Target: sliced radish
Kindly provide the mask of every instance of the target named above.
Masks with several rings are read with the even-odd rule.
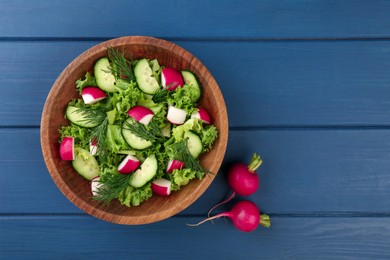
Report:
[[[97,144],[97,140],[96,139],[92,139],[91,141],[90,139],[90,154],[94,156],[95,154],[96,156],[98,148]]]
[[[153,181],[151,185],[152,191],[156,194],[163,196],[167,196],[170,195],[171,191],[171,183],[169,180],[162,178],[161,178]]]
[[[147,126],[152,119],[154,115],[153,111],[146,107],[142,106],[135,106],[131,108],[130,108],[128,112],[127,112],[129,116],[133,118],[137,121]]]
[[[128,154],[120,164],[118,167],[118,171],[123,174],[127,174],[132,172],[136,170],[139,166],[140,165],[140,161],[134,156],[130,154]]]
[[[202,120],[204,123],[209,124],[210,124],[211,120],[210,121],[210,117],[208,113],[205,109],[201,108],[197,108],[197,111],[192,114],[191,117],[192,118],[196,118]]]
[[[184,167],[184,162],[177,160],[170,160],[168,163],[166,172],[168,173],[172,173],[174,171],[172,170],[179,169],[183,169]]]
[[[103,183],[99,182],[100,178],[99,176],[96,177],[91,180],[91,188],[92,194],[93,196],[97,196],[99,194],[97,193],[98,189],[103,185],[101,184]]]
[[[169,67],[165,67],[167,68],[162,69],[161,73],[161,77],[162,85],[168,90],[173,90],[180,86],[180,87],[184,85],[184,82],[181,73],[173,68]]]
[[[176,125],[180,125],[184,123],[186,119],[187,114],[185,110],[180,109],[170,105],[168,107],[167,117],[168,121]]]
[[[93,104],[97,102],[106,98],[106,95],[104,91],[97,87],[84,87],[82,91],[82,98],[85,104]]]
[[[70,161],[75,159],[74,151],[74,138],[72,137],[64,137],[60,145],[60,156],[62,160]]]

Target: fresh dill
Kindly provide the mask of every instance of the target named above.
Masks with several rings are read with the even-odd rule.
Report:
[[[135,77],[131,66],[131,62],[127,60],[124,56],[124,53],[118,50],[111,47],[109,47],[108,50],[108,57],[112,64],[111,65],[109,69],[109,70],[116,78],[120,78],[128,82],[135,81]]]
[[[152,120],[147,126],[137,121],[133,120],[129,120],[125,122],[124,130],[125,129],[131,131],[133,134],[143,139],[151,141],[154,140],[162,140],[163,136],[161,130],[156,122]]]
[[[169,94],[169,91],[165,88],[161,88],[163,89],[159,89],[153,96],[152,101],[156,103],[160,103],[166,101]]]
[[[197,172],[201,172],[204,173],[209,172],[201,166],[198,160],[197,160],[193,157],[188,149],[187,140],[187,139],[183,140],[183,141],[171,144],[167,148],[170,149],[171,153],[174,154],[174,158],[176,159],[184,162],[186,168],[189,168]]]
[[[121,192],[122,192],[129,186],[129,182],[132,175],[130,174],[124,175],[126,174],[111,174],[113,175],[107,177],[105,180],[101,181],[99,179],[99,183],[97,186],[97,190],[96,193],[98,194],[92,197],[95,200],[103,203],[103,205],[108,205],[112,200],[117,199]]]
[[[79,121],[82,122],[86,124],[99,125],[106,119],[106,112],[102,109],[98,109],[86,107],[79,107],[72,113],[80,114],[81,117],[83,117],[83,119]]]
[[[90,140],[96,141],[97,145],[98,143],[97,155],[99,155],[101,157],[107,152],[108,148],[108,146],[106,140],[108,124],[108,118],[106,117],[102,122],[102,123],[95,127],[91,129],[90,136]]]

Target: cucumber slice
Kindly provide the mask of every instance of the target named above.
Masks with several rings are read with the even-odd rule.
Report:
[[[85,128],[90,128],[98,126],[101,122],[98,120],[91,120],[87,119],[88,115],[88,112],[84,111],[84,112],[77,111],[79,110],[79,108],[72,106],[68,106],[66,110],[66,116],[68,120],[72,122],[72,123]],[[103,117],[104,117],[103,113],[102,116]]]
[[[91,180],[96,177],[99,176],[99,166],[97,161],[94,156],[91,155],[90,152],[84,149],[77,147],[75,149],[75,158],[72,162],[72,164],[75,170],[82,176],[87,180]]]
[[[134,75],[135,75],[138,86],[144,93],[154,95],[160,88],[159,84],[155,77],[153,77],[152,72],[153,74],[151,67],[150,69],[149,63],[147,59],[142,59],[137,62],[137,63],[134,68]]]
[[[141,164],[140,169],[137,170],[133,173],[129,183],[132,187],[138,188],[143,186],[148,182],[156,175],[158,167],[158,163],[156,158],[155,155],[151,155]]]
[[[201,96],[202,92],[202,88],[200,83],[199,80],[195,74],[190,71],[184,70],[181,71],[181,72],[184,82],[186,85],[190,85],[197,90],[198,95],[194,97],[192,101],[194,102],[198,101]]]
[[[133,124],[134,122],[132,118],[128,118],[125,122],[122,127],[122,135],[125,140],[131,147],[135,149],[140,150],[150,147],[152,144],[153,143],[149,141],[141,138],[134,134],[129,130],[127,129],[126,124]]]
[[[186,133],[185,131],[184,138],[187,139],[187,147],[191,155],[195,158],[196,158],[201,154],[203,147],[200,137],[198,135],[191,131],[187,131]]]
[[[94,73],[96,81],[98,87],[107,92],[116,92],[116,85],[115,87],[116,81],[114,75],[108,71],[110,67],[109,59],[105,57],[100,59],[95,63],[94,69]]]

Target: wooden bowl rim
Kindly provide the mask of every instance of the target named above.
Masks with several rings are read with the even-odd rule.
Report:
[[[219,146],[212,149],[217,149],[216,154],[223,154],[221,161],[215,161],[212,168],[213,172],[217,173],[221,165],[227,147],[228,133],[228,119],[225,101],[217,83],[214,78],[205,66],[192,54],[183,48],[171,42],[158,38],[147,36],[126,36],[105,41],[94,46],[83,52],[70,63],[65,68],[54,83],[47,97],[42,113],[40,135],[42,151],[45,163],[52,178],[62,193],[76,206],[85,212],[100,219],[110,222],[120,224],[135,225],[152,223],[166,219],[182,211],[196,201],[204,192],[215,178],[216,174],[208,175],[202,180],[202,185],[197,185],[196,191],[197,196],[189,196],[181,201],[180,205],[175,205],[174,209],[166,209],[165,212],[160,211],[144,216],[130,216],[116,215],[110,212],[104,211],[100,208],[94,207],[77,196],[66,184],[60,174],[53,158],[50,153],[50,150],[44,148],[51,145],[49,138],[49,127],[44,127],[50,120],[48,112],[51,110],[52,103],[47,102],[55,96],[59,95],[62,81],[69,75],[70,75],[90,56],[96,55],[104,51],[109,47],[117,47],[132,44],[150,45],[167,50],[174,50],[186,55],[188,62],[196,67],[203,67],[203,71],[211,82],[212,92],[219,100],[219,111],[221,119],[219,131],[223,131],[224,135],[219,135]]]

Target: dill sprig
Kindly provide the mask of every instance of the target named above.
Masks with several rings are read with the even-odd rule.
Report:
[[[104,155],[108,149],[108,146],[106,140],[108,124],[108,118],[106,117],[102,122],[102,123],[95,127],[91,129],[90,136],[89,140],[94,140],[98,144],[97,155],[101,157],[104,157],[101,155]]]
[[[124,53],[109,46],[108,51],[108,57],[112,64],[111,65],[109,69],[112,74],[116,76],[116,78],[120,78],[128,82],[135,81],[135,77],[133,71],[131,67],[131,62],[127,60],[124,56]]]
[[[153,96],[152,101],[156,103],[160,103],[166,101],[168,96],[169,92],[166,88],[162,88],[158,90]]]
[[[99,180],[99,184],[96,193],[98,194],[92,197],[93,199],[103,203],[103,205],[108,205],[112,200],[117,199],[121,192],[122,192],[129,186],[129,182],[132,175],[130,174],[125,175],[123,174],[112,174],[112,175],[106,178],[101,181]]]
[[[189,168],[197,172],[201,172],[204,173],[209,172],[201,166],[198,160],[197,160],[193,157],[188,149],[187,140],[188,139],[184,139],[183,141],[171,144],[168,148],[174,154],[174,158],[176,159],[184,162],[186,168]]]
[[[128,120],[125,122],[124,129],[131,131],[131,132],[135,135],[143,139],[151,141],[156,140],[160,140],[164,138],[162,134],[161,130],[156,122],[152,120],[147,126],[135,120]]]
[[[99,109],[86,107],[79,107],[72,113],[80,114],[83,118],[83,119],[79,121],[87,124],[99,125],[100,124],[104,121],[106,117],[106,113],[103,109]]]

